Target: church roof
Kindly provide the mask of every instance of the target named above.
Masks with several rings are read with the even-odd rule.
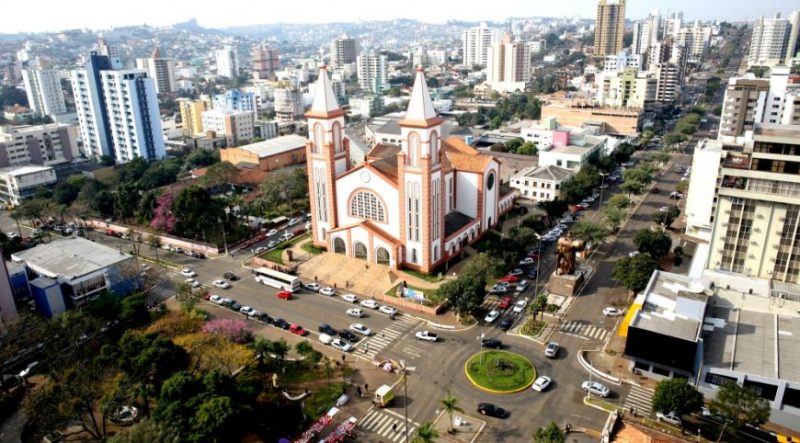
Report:
[[[396,157],[397,154],[402,151],[402,148],[396,145],[392,144],[383,143],[379,143],[374,146],[367,154],[368,160],[379,159],[390,157]]]
[[[484,172],[491,162],[496,161],[492,156],[485,155],[461,141],[460,139],[453,137],[443,142],[444,152],[448,162],[455,170],[460,171],[478,173]]]
[[[398,170],[397,156],[396,155],[384,158],[368,163],[371,166],[377,170],[384,175],[384,176],[395,184],[397,184],[399,175]]]
[[[316,83],[313,102],[310,110],[306,115],[307,117],[328,118],[337,117],[345,113],[340,109],[329,78],[326,67],[320,67],[318,79]]]
[[[400,122],[400,126],[430,127],[441,123],[443,120],[438,117],[432,103],[431,97],[426,83],[423,68],[417,68],[415,80],[405,118]]]
[[[348,225],[333,229],[329,232],[335,232],[352,229],[352,228],[360,226],[371,232],[375,235],[390,243],[395,246],[400,246],[401,244],[399,240],[392,236],[382,229],[375,223],[369,220],[363,220],[354,224]]]

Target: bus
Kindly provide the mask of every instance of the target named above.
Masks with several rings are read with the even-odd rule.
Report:
[[[294,292],[300,288],[301,283],[298,277],[274,270],[263,267],[261,267],[254,270],[253,273],[256,281],[266,285],[271,286],[284,291]]]

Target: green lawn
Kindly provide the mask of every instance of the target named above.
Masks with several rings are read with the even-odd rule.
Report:
[[[536,371],[532,363],[522,355],[505,351],[485,351],[471,357],[465,366],[471,381],[480,387],[499,392],[514,392],[527,387],[532,383],[536,375]]]
[[[405,269],[399,272],[405,273],[415,277],[429,282],[434,283],[441,281],[440,273],[435,273],[429,274],[421,273],[421,272],[408,269]]]
[[[422,303],[425,306],[432,306],[438,302],[436,290],[426,289],[421,288],[411,285],[406,284],[407,287],[421,292],[424,294],[425,298]],[[397,284],[385,292],[385,295],[396,297],[396,292],[401,283]]]
[[[299,242],[304,240],[310,236],[310,234],[303,234],[305,235],[298,236],[288,241],[280,243],[273,249],[261,255],[261,258],[276,263],[280,264],[284,264],[282,259],[282,255],[283,251],[296,244]]]
[[[522,327],[520,332],[525,335],[534,337],[539,335],[547,324],[546,322],[541,321],[537,320],[529,319],[523,327]]]
[[[332,407],[335,405],[336,399],[342,395],[343,388],[349,387],[349,384],[345,383],[331,383],[330,386],[326,385],[312,392],[305,400],[305,412],[307,416],[315,418],[320,416],[328,411]]]

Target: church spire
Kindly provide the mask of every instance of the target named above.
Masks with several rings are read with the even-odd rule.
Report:
[[[345,113],[340,109],[329,78],[327,72],[326,66],[320,66],[318,79],[316,83],[313,102],[310,110],[306,115],[307,117],[324,118],[329,118],[341,115]]]
[[[399,121],[401,126],[429,127],[440,123],[441,119],[437,117],[437,115],[432,103],[422,67],[417,67],[414,84],[406,114],[403,120]]]

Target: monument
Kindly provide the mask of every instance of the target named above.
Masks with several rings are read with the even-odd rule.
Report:
[[[577,272],[576,252],[585,249],[585,242],[582,240],[574,240],[569,232],[563,237],[559,238],[556,245],[556,255],[557,257],[556,268],[549,281],[549,289],[551,293],[564,296],[574,296],[577,291],[581,286],[584,278],[582,273]]]

